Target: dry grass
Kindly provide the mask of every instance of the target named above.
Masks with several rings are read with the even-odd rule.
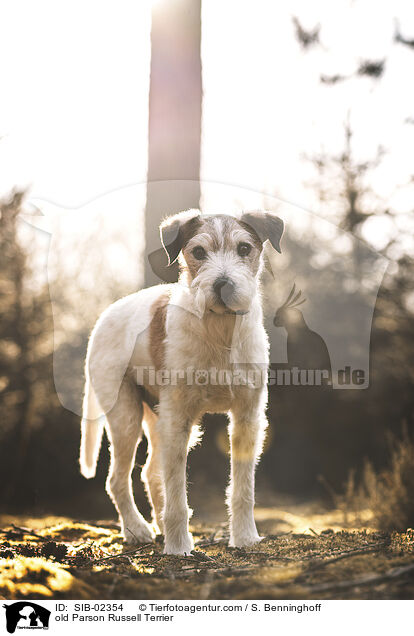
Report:
[[[388,467],[377,472],[371,462],[367,460],[364,466],[361,478],[358,482],[355,476],[355,471],[351,471],[345,487],[344,493],[340,495],[333,493],[335,505],[343,511],[345,523],[350,514],[358,514],[368,509],[372,511],[374,524],[377,528],[387,531],[403,531],[414,526],[414,441],[410,435],[406,426],[403,426],[401,438],[390,434],[388,439],[389,459]]]
[[[189,557],[163,556],[161,536],[155,543],[143,545],[134,549],[124,546],[118,529],[111,524],[75,522],[65,519],[49,519],[46,526],[43,520],[13,519],[25,525],[12,525],[1,520],[0,541],[0,599],[33,598],[150,599],[236,599],[405,598],[414,598],[414,532],[392,534],[364,529],[339,528],[340,513],[309,514],[296,508],[286,511],[260,508],[259,530],[268,536],[259,544],[249,549],[229,548],[226,525],[196,525],[192,527],[197,547]]]

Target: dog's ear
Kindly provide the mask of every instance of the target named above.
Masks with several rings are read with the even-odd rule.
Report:
[[[261,211],[244,212],[240,219],[242,223],[246,224],[249,228],[253,229],[256,234],[262,243],[268,239],[274,248],[281,254],[280,242],[284,228],[284,222],[278,217],[271,212]]]
[[[168,266],[176,261],[181,250],[195,232],[200,224],[200,220],[201,214],[199,210],[191,210],[181,212],[165,219],[160,226],[160,235],[162,244],[168,256]]]

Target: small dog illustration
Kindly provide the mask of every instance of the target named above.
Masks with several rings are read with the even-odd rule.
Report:
[[[48,629],[51,611],[35,603],[28,601],[19,601],[7,605],[3,605],[6,611],[6,627],[8,632],[12,634],[16,632],[16,628],[28,629],[29,628],[39,628]]]
[[[139,291],[114,303],[101,316],[91,334],[86,361],[86,377],[80,458],[81,472],[87,479],[94,476],[104,424],[111,444],[111,464],[107,482],[107,490],[119,513],[124,538],[128,542],[146,542],[154,539],[154,529],[163,532],[165,554],[189,554],[194,545],[189,529],[189,514],[186,491],[186,461],[200,421],[204,413],[228,413],[231,448],[231,471],[227,497],[230,520],[230,545],[238,547],[252,545],[260,540],[253,517],[255,467],[260,456],[266,428],[267,380],[258,384],[209,382],[204,371],[213,368],[220,371],[268,369],[268,340],[263,324],[259,278],[263,263],[263,244],[267,239],[278,252],[284,224],[276,215],[262,211],[245,213],[235,217],[224,215],[205,216],[195,209],[168,217],[160,226],[161,240],[170,264],[179,261],[181,273],[178,283],[159,285]],[[147,523],[137,509],[132,493],[131,476],[137,446],[143,430],[148,439],[148,457],[142,476],[153,511],[153,526]],[[176,380],[155,385],[145,373],[137,380],[137,370],[153,368]],[[183,372],[193,369],[192,382]]]

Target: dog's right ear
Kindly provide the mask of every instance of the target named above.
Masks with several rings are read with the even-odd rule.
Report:
[[[160,234],[162,245],[168,256],[168,267],[175,262],[181,250],[195,232],[200,223],[201,211],[193,209],[178,213],[165,219],[160,226]]]
[[[244,212],[242,215],[240,220],[250,228],[252,228],[262,243],[268,239],[276,251],[281,253],[280,242],[284,228],[284,222],[278,217],[271,212],[259,210],[260,211]]]

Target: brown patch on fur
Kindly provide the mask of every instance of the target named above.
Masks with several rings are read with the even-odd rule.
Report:
[[[168,256],[169,264],[174,263],[180,252],[187,243],[197,231],[201,223],[199,214],[196,213],[188,218],[192,211],[188,211],[177,214],[164,220],[160,226],[161,240],[164,248]]]
[[[237,220],[232,216],[220,214],[205,217],[206,231],[210,234],[211,246],[212,252],[223,248],[227,250],[231,249],[232,245],[231,238],[231,231],[237,227]],[[216,222],[218,220],[221,224],[220,230],[217,229]]]
[[[255,275],[258,269],[260,256],[263,246],[262,242],[253,228],[246,223],[234,217],[224,215],[220,217],[223,224],[223,234],[221,238],[224,249],[229,252],[237,248],[232,234],[235,230],[242,229],[247,232],[252,240],[253,248],[248,256],[241,258],[244,264],[249,264],[252,271]]]
[[[194,279],[196,276],[200,267],[201,267],[202,263],[201,261],[197,261],[191,254],[185,256],[185,262],[192,279]]]
[[[262,250],[263,244],[261,240],[256,232],[252,227],[252,226],[245,222],[240,220],[236,221],[243,229],[249,233],[253,240],[256,247],[260,251]]]
[[[208,227],[208,232],[210,235],[212,250],[214,251],[219,250],[222,246],[222,242],[228,228],[228,217],[224,215],[215,215],[206,218],[206,223]],[[215,221],[220,220],[222,223],[222,231],[218,232]]]
[[[194,279],[203,263],[203,261],[198,260],[194,257],[190,251],[185,249],[188,242],[195,236],[199,233],[206,232],[211,233],[211,229],[205,218],[201,220],[197,218],[198,224],[191,227],[191,232],[187,231],[186,235],[186,239],[182,249],[183,260],[181,262],[182,267],[188,270],[190,277]],[[211,236],[212,240],[214,238],[212,234]]]
[[[232,232],[237,229],[239,224],[235,218],[230,216],[223,215],[219,215],[219,218],[222,224],[222,234],[220,238],[222,245],[225,251],[229,251],[235,247],[232,235]]]
[[[158,297],[151,306],[152,319],[150,324],[149,343],[150,355],[156,370],[162,369],[164,365],[165,354],[166,320],[167,308],[170,298],[170,292],[165,292]]]
[[[182,239],[181,250],[189,241],[199,230],[202,225],[202,222],[199,217],[194,217],[182,226],[181,233],[182,231]]]

